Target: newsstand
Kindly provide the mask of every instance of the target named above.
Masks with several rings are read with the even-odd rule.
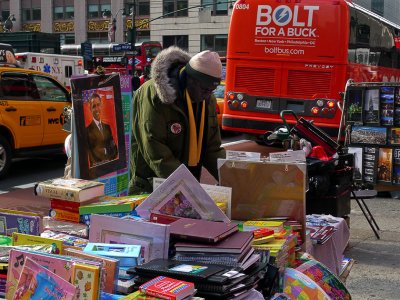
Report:
[[[340,154],[338,158],[325,161],[311,158],[307,158],[307,165],[309,188],[306,194],[306,214],[330,214],[336,217],[342,217],[350,214],[351,205],[350,203],[351,191],[353,183],[354,161],[354,154]]]

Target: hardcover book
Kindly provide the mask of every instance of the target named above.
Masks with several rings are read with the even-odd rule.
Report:
[[[57,199],[50,199],[50,206],[52,209],[56,209],[63,210],[79,214],[79,208],[81,205],[81,203],[79,202],[70,201]]]
[[[101,268],[97,266],[90,265],[79,263],[74,263],[73,267],[72,282],[78,289],[81,295],[82,295],[81,299],[94,300],[98,300],[99,298],[100,276],[100,272]]]
[[[105,271],[104,280],[102,285],[105,292],[112,293],[116,293],[116,288],[117,278],[119,266],[119,261],[116,259],[102,256],[88,253],[78,250],[70,248],[66,248],[64,251],[64,255],[81,258],[81,259],[90,260],[102,263]]]
[[[72,267],[73,261],[69,258],[64,256],[47,254],[48,253],[14,249],[10,249],[9,259],[7,276],[6,293],[6,299],[12,299],[16,292],[17,283],[23,268],[25,260],[29,257],[30,258],[42,266],[55,273],[61,277],[65,280],[70,281],[72,274]]]
[[[55,231],[69,234],[77,236],[84,238],[88,238],[89,232],[89,228],[87,225],[78,223],[63,221],[53,219],[49,216],[45,216],[44,218],[43,216],[43,228],[46,230],[51,230]]]
[[[216,222],[198,219],[192,219],[182,218],[170,224],[170,233],[172,237],[192,241],[196,241],[208,243],[215,243],[222,240],[232,234],[238,231],[238,226],[234,223],[230,223]]]
[[[242,225],[243,232],[244,231],[251,231],[256,230],[262,228],[268,228],[274,230],[275,233],[279,233],[280,232],[284,229],[283,224],[285,222],[281,221],[245,221]]]
[[[158,223],[163,224],[170,224],[180,219],[179,217],[157,213],[152,212],[150,215],[150,222]]]
[[[11,236],[13,232],[17,232],[27,234],[35,235],[39,235],[41,231],[41,219],[38,215],[26,212],[13,210],[0,209],[0,235],[4,235]]]
[[[19,278],[17,287],[12,299],[43,299],[56,300],[60,299],[71,300],[75,299],[77,290],[75,286],[61,277],[57,275],[43,266],[42,266],[27,256]]]
[[[49,211],[49,216],[55,219],[55,220],[72,222],[77,223],[81,222],[80,221],[80,217],[79,212],[72,212],[67,210],[51,208]]]
[[[63,200],[73,201],[78,202],[84,202],[91,199],[104,195],[104,183],[75,178],[68,179],[62,178],[58,178],[54,179],[50,179],[39,183],[35,187],[35,193],[40,196],[50,198],[55,198]]]
[[[207,252],[230,253],[242,253],[244,249],[246,249],[254,237],[252,232],[236,232],[219,242],[212,245],[208,244],[196,243],[181,242],[175,243],[175,247],[177,252],[203,252],[207,253]]]
[[[55,254],[62,254],[63,242],[60,240],[55,239],[51,238],[45,238],[43,237],[24,234],[14,232],[12,236],[13,242],[13,246],[28,245],[47,244],[52,246],[52,253]]]
[[[393,149],[391,148],[379,148],[378,164],[377,175],[377,180],[382,183],[391,183],[392,181],[392,163]]]
[[[123,219],[107,216],[94,214],[91,218],[91,226],[89,236],[89,242],[98,242],[105,243],[106,240],[121,244],[123,239],[135,240],[147,242],[149,246],[149,260],[152,260],[156,258],[168,258],[168,254],[170,234],[170,225],[159,224],[155,223]]]
[[[139,288],[139,290],[147,295],[154,296],[162,299],[173,300],[181,300],[194,294],[195,291],[193,283],[179,280],[163,276],[159,276],[143,284]]]
[[[79,209],[79,214],[83,215],[85,214],[108,213],[131,212],[141,203],[148,197],[145,195],[138,196],[131,196],[127,197],[115,198],[111,200],[106,200],[110,197],[104,197],[104,199],[100,199],[100,201],[86,205],[80,206]]]
[[[148,198],[139,205],[136,209],[139,216],[148,220],[152,212],[187,218],[208,220],[213,221],[221,221],[229,223],[230,219],[226,216],[202,187],[197,180],[186,167],[182,164],[160,185],[150,194]]]
[[[50,238],[58,240],[62,240],[64,247],[69,246],[71,246],[76,247],[80,249],[84,248],[87,244],[88,243],[88,239],[86,239],[78,237],[64,233],[57,232],[49,230],[46,230],[42,232],[40,236],[46,238]]]
[[[309,227],[310,231],[310,237],[313,242],[319,244],[323,244],[327,241],[332,237],[336,230],[337,229],[333,226],[330,225],[326,226],[321,226]]]

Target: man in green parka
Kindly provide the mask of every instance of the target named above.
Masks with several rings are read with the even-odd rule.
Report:
[[[216,116],[216,100],[212,92],[219,84],[221,79],[222,67],[218,54],[207,50],[197,54],[192,57],[182,49],[172,46],[160,52],[152,64],[151,73],[151,79],[147,81],[136,91],[133,101],[133,114],[131,156],[131,178],[129,186],[129,194],[151,193],[153,177],[166,178],[178,168],[181,164],[185,164],[194,176],[199,180],[203,166],[218,180],[217,158],[225,158],[225,151],[221,146],[221,138]]]

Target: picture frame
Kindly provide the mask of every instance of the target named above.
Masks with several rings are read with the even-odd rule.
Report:
[[[363,168],[363,148],[361,147],[348,147],[348,153],[352,153],[354,156],[354,176],[353,176],[355,180],[362,180]]]
[[[400,87],[396,87],[395,91],[394,104],[394,126],[399,126],[400,128]]]
[[[123,115],[120,80],[119,74],[110,74],[103,76],[96,76],[96,75],[71,79],[71,86],[73,103],[75,126],[75,131],[78,153],[79,176],[83,179],[96,179],[104,175],[121,169],[126,167],[126,153]],[[101,120],[101,126],[93,120],[90,104],[91,96],[99,95],[101,110],[99,113]],[[103,131],[98,130],[101,127]],[[97,112],[93,111],[93,115]]]
[[[350,144],[353,145],[362,144],[383,145],[387,145],[387,128],[385,127],[358,126],[357,126],[352,125],[351,129],[350,138]]]
[[[379,90],[378,88],[374,88],[372,89],[365,89],[364,103],[363,110],[363,117],[364,125],[380,125],[380,118],[379,109],[380,103],[379,94]]]
[[[169,247],[170,229],[169,225],[124,219],[103,215],[99,215],[93,214],[91,217],[91,223],[89,235],[89,242],[100,243],[106,243],[106,241],[112,241],[112,243],[121,242],[122,244],[126,242],[141,241],[143,245],[148,246],[147,252],[145,256],[149,261],[155,259],[160,258],[167,259]]]
[[[347,109],[346,112],[346,117],[347,123],[352,124],[363,124],[363,109],[364,89],[356,87],[352,87],[347,91],[346,98]]]
[[[377,171],[377,181],[381,183],[391,183],[392,181],[392,174],[393,170],[392,167],[393,153],[393,149],[391,148],[379,148],[378,162]]]
[[[184,164],[181,164],[174,172],[151,193],[146,200],[141,203],[136,209],[136,211],[140,217],[149,220],[152,212],[164,214],[173,216],[207,220],[212,221],[220,221],[230,223],[230,220],[215,203],[208,193],[205,191],[198,181],[187,168]]]
[[[400,145],[400,127],[392,127],[388,129],[389,135],[389,144],[392,145]]]
[[[385,87],[385,86],[380,88],[380,122],[381,126],[393,126],[394,122],[394,105],[395,91],[395,87]]]

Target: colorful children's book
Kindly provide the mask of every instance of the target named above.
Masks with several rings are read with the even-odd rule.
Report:
[[[45,230],[45,231],[41,233],[41,237],[48,238],[50,238],[60,240],[63,242],[64,247],[66,246],[70,246],[77,247],[82,249],[87,245],[88,241],[88,239],[81,238],[71,235],[63,233],[61,233],[49,230]]]
[[[101,268],[97,266],[90,265],[79,263],[74,263],[73,268],[72,282],[78,289],[80,297],[79,299],[95,300],[99,299],[100,275]]]
[[[63,242],[60,240],[55,239],[51,238],[46,238],[38,236],[31,235],[19,233],[13,233],[12,237],[13,241],[13,246],[26,245],[32,245],[47,244],[52,245],[53,249],[53,254],[62,254]]]
[[[24,263],[18,282],[16,291],[12,299],[40,299],[57,300],[61,299],[70,300],[74,300],[76,295],[77,290],[75,286],[61,277],[27,257]]]
[[[77,236],[84,238],[88,238],[89,232],[89,226],[83,224],[65,221],[60,220],[56,220],[48,216],[44,216],[46,217],[43,217],[43,229],[46,230],[50,230],[64,233]]]
[[[116,244],[98,243],[88,243],[84,249],[84,252],[113,258],[119,260],[119,266],[133,266],[137,265],[140,257],[141,250],[141,246],[137,245]]]
[[[194,284],[190,282],[183,281],[163,276],[159,276],[147,282],[139,287],[139,290],[147,295],[158,297],[162,299],[173,300],[180,300],[185,298],[191,295],[193,295],[194,291]]]
[[[61,277],[65,280],[70,281],[72,274],[72,262],[70,258],[64,256],[56,255],[35,251],[31,251],[16,249],[11,249],[9,256],[7,279],[6,290],[6,299],[12,299],[16,292],[17,284],[21,274],[24,263],[28,257],[30,258],[42,266],[55,273]]]
[[[81,258],[81,259],[94,261],[97,262],[101,262],[103,265],[104,273],[105,273],[103,281],[101,285],[104,291],[110,293],[116,293],[116,286],[119,267],[119,261],[116,259],[88,253],[78,250],[71,248],[65,248],[64,251],[64,255]]]
[[[80,217],[79,212],[73,212],[66,210],[51,208],[49,211],[49,216],[57,220],[64,221],[79,223],[80,221]]]
[[[243,226],[243,231],[252,231],[261,228],[265,227],[270,229],[274,230],[275,233],[279,232],[283,230],[283,221],[247,221],[243,223],[242,228]]]
[[[39,215],[32,213],[14,210],[0,209],[0,235],[4,235],[11,236],[13,232],[25,233],[26,234],[39,235],[41,231],[41,219]]]
[[[147,195],[137,195],[139,196],[119,197],[113,197],[105,196],[100,198],[98,202],[93,203],[85,205],[79,207],[79,212],[81,215],[99,213],[104,213],[127,212],[131,212],[141,203],[147,198]]]
[[[104,183],[75,178],[70,179],[60,178],[51,179],[38,183],[35,187],[35,193],[40,196],[50,198],[55,198],[63,200],[73,201],[78,202],[83,202],[88,200],[94,198],[104,195]]]

